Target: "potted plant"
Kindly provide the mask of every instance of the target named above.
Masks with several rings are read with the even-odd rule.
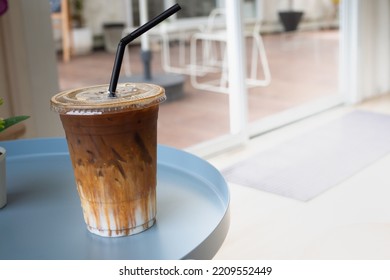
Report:
[[[301,20],[303,15],[303,11],[298,11],[294,10],[293,0],[288,0],[288,9],[283,11],[279,11],[279,17],[281,21],[285,31],[292,31],[296,30]]]
[[[7,201],[6,185],[5,170],[6,151],[4,148],[0,147],[0,209],[2,208],[6,205]],[[10,127],[16,124],[29,118],[29,116],[14,116],[16,117],[5,118],[7,119],[0,118],[0,133]],[[0,98],[0,107],[3,103],[3,100],[4,99]]]
[[[83,17],[84,4],[83,0],[72,0],[70,3],[71,15],[73,28],[72,30],[73,54],[78,55],[88,54],[92,51],[93,45],[93,37],[91,29],[85,25],[84,15]]]

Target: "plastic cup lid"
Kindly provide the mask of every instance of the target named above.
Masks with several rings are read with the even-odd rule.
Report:
[[[145,108],[162,102],[166,100],[165,91],[162,87],[153,84],[139,83],[121,83],[123,84],[118,84],[116,92],[117,97],[108,97],[108,85],[103,85],[88,87],[65,91],[57,94],[51,98],[51,109],[62,114],[78,114],[82,115],[87,114],[101,114],[105,112],[109,112],[121,110],[135,110]]]

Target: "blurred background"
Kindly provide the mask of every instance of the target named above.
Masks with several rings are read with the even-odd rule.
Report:
[[[234,38],[226,27],[226,3],[222,0],[177,1],[169,0],[62,0],[57,1],[41,0],[8,0],[9,9],[0,17],[0,93],[6,102],[0,112],[1,116],[21,114],[31,115],[30,119],[2,135],[0,140],[33,137],[63,136],[63,131],[57,114],[50,111],[49,98],[60,91],[85,86],[109,83],[117,44],[120,38],[132,32],[146,17],[150,19],[177,2],[183,9],[148,33],[147,43],[136,40],[127,49],[121,72],[121,81],[144,80],[144,64],[141,57],[141,49],[151,52],[151,82],[167,83],[168,100],[160,106],[158,142],[204,154],[244,142],[253,137],[324,110],[346,104],[355,104],[373,96],[385,94],[389,91],[390,34],[389,27],[390,4],[385,0],[366,1],[306,0],[241,0],[235,16],[242,22],[240,35]],[[232,93],[228,76],[242,68],[234,66],[227,55],[227,46],[231,40],[242,40],[243,50],[239,53],[247,79],[242,80],[244,91]],[[234,109],[233,95],[242,106]]]

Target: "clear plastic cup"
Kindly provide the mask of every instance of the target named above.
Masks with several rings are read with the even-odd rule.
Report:
[[[155,223],[156,215],[156,177],[157,155],[157,123],[159,104],[166,99],[164,89],[156,85],[127,83],[117,85],[116,98],[108,97],[108,85],[95,86],[66,91],[55,95],[51,100],[51,109],[59,113],[65,132],[85,222],[89,231],[98,235],[111,237],[132,235],[143,231],[149,228]]]

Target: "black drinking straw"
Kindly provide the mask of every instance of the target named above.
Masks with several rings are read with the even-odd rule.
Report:
[[[181,9],[181,7],[177,4],[176,4],[170,8],[154,18],[120,40],[118,44],[116,55],[115,59],[112,73],[109,88],[109,97],[116,97],[115,93],[118,81],[120,71],[124,53],[126,45],[128,44],[141,35],[149,30]]]

